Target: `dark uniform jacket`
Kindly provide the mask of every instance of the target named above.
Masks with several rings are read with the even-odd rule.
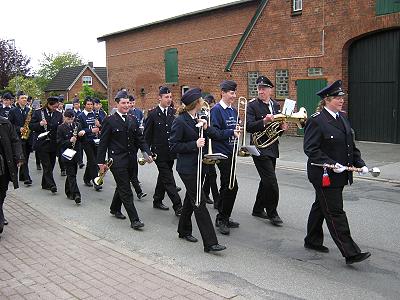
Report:
[[[170,148],[172,153],[177,154],[177,163],[176,168],[179,173],[184,174],[197,174],[197,169],[198,149],[196,142],[199,137],[199,128],[196,127],[197,121],[192,118],[189,113],[185,112],[177,117],[174,121],[172,126],[170,142]],[[204,137],[210,136],[212,138],[216,138],[220,135],[214,127],[208,127],[203,136]],[[203,148],[203,155],[207,153],[207,143]]]
[[[276,114],[280,113],[280,106],[277,101],[273,100],[273,112],[270,111],[268,104],[264,103],[261,99],[256,98],[249,102],[247,106],[247,117],[246,128],[247,132],[252,133],[261,132],[259,131],[264,131],[266,127],[263,122],[263,118],[268,114]],[[275,158],[279,158],[279,140],[276,140],[275,142],[266,148],[257,148],[260,152],[260,156],[267,156]],[[251,140],[251,144],[253,144],[252,139]]]
[[[8,120],[3,117],[0,117],[0,142],[2,149],[2,160],[0,157],[0,160],[4,163],[4,167],[0,161],[0,174],[4,173],[7,166],[10,178],[13,183],[14,188],[18,188],[18,184],[17,169],[16,162],[24,160],[22,149],[21,142],[16,133],[12,125]]]
[[[47,108],[43,108],[35,111],[34,112],[29,126],[31,130],[35,132],[36,137],[41,133],[45,132],[45,127],[40,125],[40,121],[42,120],[42,110],[44,113],[45,118],[47,121],[47,129],[49,132],[47,138],[34,141],[34,149],[37,150],[47,152],[57,152],[57,129],[59,125],[63,122],[63,118],[62,114],[58,111],[53,111],[51,117],[48,113]]]
[[[16,131],[18,137],[21,137],[21,134],[20,129],[25,125],[25,121],[31,109],[27,106],[25,106],[23,111],[17,103],[16,107],[14,107],[10,110],[9,114],[8,119],[13,125]],[[31,133],[28,138],[28,142],[30,146],[32,143],[32,139],[33,135]]]
[[[144,131],[144,135],[147,143],[150,147],[152,152],[157,155],[157,161],[169,161],[174,159],[176,157],[169,150],[169,141],[172,123],[175,118],[173,109],[169,108],[167,112],[168,116],[164,115],[159,106],[150,111],[146,120]]]
[[[127,115],[126,121],[123,120],[117,112],[104,120],[101,133],[97,157],[98,164],[104,164],[107,150],[108,148],[108,157],[113,159],[113,163],[112,168],[126,167],[130,167],[133,163],[137,164],[137,154],[138,148],[150,155],[151,155],[150,149],[146,143],[134,117]]]
[[[73,135],[75,128],[76,125],[77,127],[77,134],[82,129],[80,124],[79,122],[75,122],[71,124],[66,124],[64,123],[58,126],[57,133],[57,141],[58,149],[60,149],[60,153],[62,153],[68,148],[72,149],[72,144],[70,140]],[[77,140],[73,149],[74,150],[78,152],[80,149],[81,145],[80,140],[82,138],[77,135]],[[77,162],[78,160],[78,156],[76,153],[72,159],[73,160],[69,160],[61,156],[63,161],[68,162]]]
[[[4,107],[0,108],[0,116],[1,116],[7,119],[10,111],[13,108],[11,107]]]
[[[318,186],[322,186],[323,167],[311,166],[311,162],[321,164],[325,163],[332,164],[339,163],[345,166],[363,167],[365,164],[361,158],[361,154],[354,144],[350,123],[344,113],[340,113],[340,120],[336,120],[325,108],[320,113],[316,113],[307,120],[305,128],[304,143],[304,153],[308,156],[307,169],[308,177],[311,183]],[[335,173],[330,169],[328,169],[331,185],[331,187],[338,187],[347,185],[348,181],[351,184],[353,180],[352,172],[345,171],[339,174]]]

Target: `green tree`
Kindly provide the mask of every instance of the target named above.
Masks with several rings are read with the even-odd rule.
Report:
[[[20,91],[24,91],[27,95],[32,96],[32,98],[37,99],[43,98],[43,92],[38,86],[33,78],[26,77],[20,76],[16,76],[9,81],[9,84],[6,89],[11,91],[15,94],[19,91],[16,91],[16,87],[17,85]]]
[[[100,92],[93,89],[93,88],[86,84],[84,84],[81,91],[79,93],[79,97],[80,99],[84,99],[88,96],[92,98],[104,99],[106,98],[104,94]]]
[[[43,58],[40,60],[39,65],[40,66],[35,80],[38,85],[43,91],[47,85],[57,74],[61,70],[65,68],[83,65],[83,60],[78,53],[68,52],[64,52],[55,54],[49,54],[43,53]]]

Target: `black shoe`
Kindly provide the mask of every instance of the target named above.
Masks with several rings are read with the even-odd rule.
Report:
[[[329,252],[329,249],[326,247],[322,245],[315,245],[307,243],[304,243],[304,247],[308,249],[314,250],[318,252],[327,253]]]
[[[178,208],[175,210],[175,215],[178,217],[180,217],[182,213],[183,208],[182,207],[182,206]]]
[[[270,221],[273,225],[278,226],[282,225],[283,223],[282,219],[280,218],[278,214],[275,215],[270,217],[269,216]]]
[[[206,196],[205,198],[205,202],[208,204],[213,204],[214,203],[213,200],[210,199],[209,196]]]
[[[362,252],[358,254],[353,256],[347,257],[345,258],[346,264],[351,264],[355,263],[360,262],[370,257],[371,255],[371,253],[369,252],[362,253]]]
[[[25,180],[24,183],[24,185],[28,186],[32,185],[32,181],[30,178],[29,180]]]
[[[211,252],[215,252],[225,250],[226,248],[226,247],[222,245],[216,244],[217,245],[213,245],[204,247],[204,252],[208,252],[207,253],[211,251]]]
[[[154,203],[153,201],[153,208],[159,209],[162,210],[169,210],[169,207],[165,206],[162,202],[158,203]]]
[[[109,212],[113,215],[118,219],[126,219],[126,216],[121,213],[122,212],[116,211],[118,212],[111,211]]]
[[[179,192],[183,189],[181,187],[177,186],[176,187],[177,192]]]
[[[75,199],[73,195],[67,195],[67,198],[71,200],[74,200]]]
[[[85,181],[84,184],[89,187],[92,187],[94,185],[89,181]]]
[[[144,227],[144,223],[143,223],[139,220],[134,221],[131,225],[131,228],[136,229],[138,229]]]
[[[85,166],[85,164],[83,163],[79,163],[79,169],[83,169]]]
[[[179,238],[185,239],[186,241],[193,242],[199,242],[197,241],[199,240],[190,234],[186,235],[179,235]]]
[[[231,219],[229,219],[227,226],[230,228],[238,228],[240,225],[240,223],[236,222]]]
[[[221,234],[228,235],[230,234],[230,229],[227,225],[228,222],[224,221],[221,220],[219,224],[218,230]]]
[[[3,224],[6,225],[10,224],[9,223],[5,218]]]
[[[99,191],[103,188],[102,187],[101,185],[98,185],[94,183],[93,184],[95,191]]]
[[[81,202],[81,198],[79,195],[74,197],[76,198],[74,199],[76,204],[80,204]]]
[[[66,171],[67,170],[61,170],[61,176],[64,176],[62,177],[67,176]]]
[[[52,186],[50,189],[50,190],[54,195],[57,191],[57,187],[56,186]]]
[[[42,170],[42,168],[40,164],[38,164],[37,163],[36,168],[38,171]]]
[[[137,194],[137,197],[139,200],[147,196],[147,193],[141,192]]]
[[[265,219],[269,219],[269,217],[265,211],[258,212],[254,212],[253,210],[252,215],[253,216]]]

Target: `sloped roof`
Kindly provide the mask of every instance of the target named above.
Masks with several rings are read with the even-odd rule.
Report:
[[[107,84],[107,71],[106,67],[101,67],[91,68],[87,65],[80,65],[82,66],[71,67],[65,68],[59,71],[59,72],[53,79],[46,87],[45,90],[46,92],[53,91],[67,91],[70,87],[77,79],[88,66],[94,73],[106,86]]]

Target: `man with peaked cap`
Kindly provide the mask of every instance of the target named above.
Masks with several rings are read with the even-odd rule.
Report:
[[[25,185],[28,186],[32,184],[32,180],[29,173],[29,160],[30,152],[32,152],[32,139],[33,135],[29,133],[26,137],[26,128],[24,127],[27,117],[31,118],[33,113],[27,105],[27,101],[28,97],[23,91],[19,91],[16,96],[17,98],[17,102],[15,107],[11,108],[8,117],[9,120],[14,127],[18,136],[21,140],[23,154],[27,163],[20,166],[19,173],[19,180],[24,182]]]
[[[129,94],[130,106],[129,114],[133,115],[137,120],[140,126],[143,126],[143,117],[144,119],[143,111],[136,107],[136,100],[134,96]]]
[[[170,152],[168,141],[170,137],[171,126],[175,116],[170,106],[172,101],[172,94],[169,88],[165,86],[161,86],[159,89],[159,105],[148,113],[148,115],[144,130],[144,135],[147,143],[150,147],[152,152],[157,156],[155,162],[157,166],[159,173],[153,199],[153,207],[162,210],[168,210],[169,208],[162,203],[166,191],[173,204],[173,208],[177,216],[180,216],[182,208],[182,204],[181,199],[178,193],[173,173],[173,168],[174,160],[176,156]]]
[[[218,228],[219,232],[226,235],[230,234],[230,228],[235,228],[239,227],[239,223],[230,219],[238,190],[238,185],[235,177],[235,180],[233,189],[229,189],[229,184],[231,173],[231,167],[233,155],[233,147],[235,140],[239,138],[241,132],[237,130],[237,118],[238,114],[236,109],[233,107],[236,97],[236,91],[237,85],[235,81],[229,80],[225,80],[220,83],[221,95],[221,100],[210,110],[211,126],[217,130],[218,134],[212,141],[213,153],[221,153],[227,156],[229,158],[220,161],[217,165],[220,171],[220,200],[218,204],[218,215],[217,213],[215,224]]]
[[[137,165],[137,153],[138,149],[147,153],[146,161],[152,163],[151,151],[145,141],[136,121],[132,116],[128,114],[129,108],[129,101],[127,91],[119,91],[115,97],[117,105],[117,111],[112,115],[106,118],[103,124],[98,151],[97,161],[101,172],[106,171],[105,156],[108,151],[108,157],[113,159],[113,163],[110,169],[116,182],[116,188],[109,212],[117,218],[122,219],[126,218],[121,212],[121,206],[123,204],[130,220],[132,229],[139,229],[144,226],[139,217],[133,202],[134,198],[130,184],[130,180],[133,175],[134,165]]]
[[[279,141],[277,140],[266,148],[258,148],[260,156],[253,155],[252,158],[260,177],[260,180],[255,202],[252,211],[252,215],[264,219],[269,219],[273,225],[280,226],[283,222],[278,214],[277,209],[279,198],[279,188],[275,171],[276,165],[276,161],[279,156]],[[270,123],[274,121],[274,115],[280,113],[280,106],[278,102],[272,99],[274,84],[265,76],[259,76],[256,81],[258,94],[258,97],[249,102],[247,106],[247,122],[246,127],[248,132],[252,134],[263,131]],[[280,124],[280,129],[287,130],[288,126],[284,122]]]
[[[79,97],[78,99],[77,94],[75,94],[75,96],[72,101],[73,106],[73,110],[75,118],[75,121],[79,121],[78,118],[79,114],[82,112],[81,110]],[[75,155],[77,155],[78,163],[79,168],[82,169],[85,165],[83,162],[83,148],[82,146],[78,148],[78,153]]]
[[[11,93],[6,92],[3,96],[3,105],[1,109],[0,110],[0,116],[1,116],[7,119],[10,111],[12,107],[13,97],[11,94]]]
[[[57,187],[53,175],[53,170],[55,165],[57,153],[57,129],[63,120],[62,114],[57,110],[59,103],[58,97],[48,97],[44,107],[34,112],[29,126],[31,130],[35,132],[36,139],[34,147],[38,153],[43,169],[42,180],[41,185],[43,189],[49,190],[53,193],[57,193]]]
[[[316,112],[306,122],[304,138],[304,152],[308,156],[307,169],[308,178],[314,187],[316,196],[309,215],[304,247],[320,252],[330,252],[323,244],[324,235],[322,226],[324,219],[334,241],[345,259],[346,264],[351,264],[363,261],[372,255],[368,252],[362,252],[356,243],[352,239],[346,214],[343,208],[343,193],[344,186],[353,182],[352,172],[347,171],[345,166],[354,166],[362,169],[361,174],[367,174],[368,170],[354,142],[351,126],[346,116],[342,111],[345,93],[342,88],[342,80],[338,80],[316,93],[322,98]],[[334,169],[328,169],[311,165],[311,163],[336,165]],[[323,177],[330,179],[323,181]]]

